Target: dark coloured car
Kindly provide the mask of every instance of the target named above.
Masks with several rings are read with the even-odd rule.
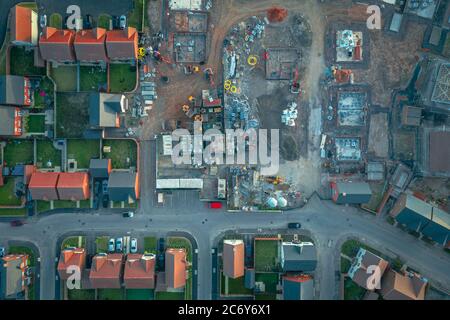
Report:
[[[102,190],[103,194],[107,194],[108,192],[108,180],[103,180],[102,185]]]
[[[0,258],[4,256],[5,254],[5,248],[4,247],[0,247]]]
[[[164,238],[160,238],[158,241],[158,248],[159,252],[164,252],[165,248],[165,240]]]
[[[24,224],[24,222],[20,220],[14,220],[10,222],[10,225],[14,227],[16,227],[23,226]]]
[[[301,228],[301,224],[299,223],[289,223],[288,226],[289,229],[299,229]]]
[[[108,208],[109,202],[109,197],[106,195],[104,195],[102,199],[103,208]]]

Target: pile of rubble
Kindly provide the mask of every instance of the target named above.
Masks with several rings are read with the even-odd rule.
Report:
[[[298,117],[297,104],[296,102],[291,102],[288,104],[288,108],[283,110],[281,117],[281,119],[282,123],[288,126],[295,126],[295,121],[297,118]]]

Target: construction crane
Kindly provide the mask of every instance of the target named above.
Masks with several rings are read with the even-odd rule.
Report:
[[[298,81],[299,76],[298,67],[293,71],[292,79],[290,83],[290,92],[296,94],[298,94],[300,91],[300,84]]]

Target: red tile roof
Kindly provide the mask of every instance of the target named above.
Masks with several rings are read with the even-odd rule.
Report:
[[[89,278],[93,288],[121,288],[121,282],[123,254],[108,254],[106,255],[97,255],[93,258],[89,276]]]
[[[36,166],[32,165],[25,165],[24,174],[24,184],[28,184],[30,180],[33,173],[36,172]]]
[[[75,248],[73,249],[65,249],[61,251],[60,257],[57,268],[59,275],[62,280],[66,280],[72,274],[67,272],[67,268],[71,266],[78,266],[82,272],[85,266],[86,256],[86,252],[84,248]]]
[[[127,288],[144,288],[153,289],[155,286],[155,255],[132,254],[128,254],[127,259],[125,263],[124,280],[125,286]]]
[[[180,288],[185,286],[186,282],[186,253],[185,249],[167,248],[165,255],[165,271],[166,283],[167,287],[172,288]]]
[[[34,172],[31,177],[29,185],[29,189],[31,193],[32,200],[57,200],[58,198],[56,187],[58,181],[59,173],[53,172]]]
[[[235,279],[244,276],[244,244],[242,240],[225,240],[223,246],[223,272],[225,276]]]
[[[39,39],[39,46],[41,55],[44,60],[65,61],[75,61],[75,56],[73,48],[73,44],[75,37],[75,32],[72,30],[59,30],[55,28],[50,27],[46,27],[43,32]]]
[[[12,22],[11,31],[12,41],[15,41],[31,43],[33,42],[33,32],[32,17],[33,13],[32,9],[17,5],[12,8]],[[37,28],[37,24],[35,27]]]
[[[76,55],[77,60],[82,61],[89,61],[94,62],[103,61],[107,61],[105,42],[106,40],[106,29],[100,28],[96,28],[91,30],[82,30],[77,32],[75,38],[74,43],[74,47]]]
[[[57,187],[59,198],[61,200],[73,200],[71,201],[79,200],[83,200],[88,199],[90,195],[89,184],[89,178],[87,172],[75,172],[71,173],[63,172],[65,173],[60,173],[58,182]]]
[[[405,275],[396,272],[390,269],[382,279],[381,288],[381,292],[383,299],[388,300],[424,300],[427,282],[421,279],[417,274]]]
[[[128,27],[127,29],[123,30],[115,30],[107,31],[106,44],[107,54],[110,59],[117,60],[124,60],[137,59],[138,55],[138,34],[135,28]]]

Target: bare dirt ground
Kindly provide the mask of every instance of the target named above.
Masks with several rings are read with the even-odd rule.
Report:
[[[369,133],[368,146],[368,154],[372,153],[374,157],[383,158],[387,158],[389,154],[389,142],[388,118],[386,113],[371,114]]]

